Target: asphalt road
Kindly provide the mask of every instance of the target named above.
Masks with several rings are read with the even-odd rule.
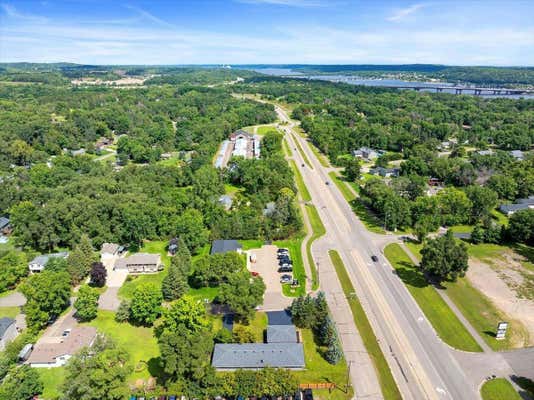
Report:
[[[312,246],[312,252],[319,270],[322,263],[328,262],[328,249],[335,249],[340,253],[362,303],[398,384],[404,399],[439,399],[470,400],[479,398],[479,394],[474,391],[457,360],[453,357],[448,347],[437,336],[430,324],[381,252],[381,243],[374,234],[370,233],[354,214],[350,207],[328,175],[328,170],[322,167],[304,139],[293,133],[289,133],[292,123],[283,110],[277,108],[280,119],[289,123],[284,129],[290,145],[295,148],[295,141],[299,142],[307,157],[311,161],[313,169],[306,165],[299,151],[293,150],[294,156],[327,232],[325,236]],[[371,255],[378,255],[379,263],[371,262]]]

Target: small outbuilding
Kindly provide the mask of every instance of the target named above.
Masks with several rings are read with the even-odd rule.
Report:
[[[6,345],[10,342],[17,337],[18,333],[16,326],[16,321],[12,318],[4,317],[0,319],[0,351],[4,350]]]

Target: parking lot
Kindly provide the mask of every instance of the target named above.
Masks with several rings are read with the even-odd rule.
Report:
[[[290,304],[292,299],[285,297],[282,293],[282,286],[280,282],[280,276],[284,275],[278,272],[277,246],[271,245],[265,245],[258,249],[249,250],[249,256],[253,253],[256,257],[256,261],[247,263],[251,272],[257,272],[264,280],[266,287],[266,291],[264,297],[264,301],[261,309],[266,311],[273,310],[280,310],[286,308]]]

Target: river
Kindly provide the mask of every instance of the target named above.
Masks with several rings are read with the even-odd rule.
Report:
[[[417,86],[421,91],[436,92],[435,87],[441,87],[445,89],[441,92],[455,94],[455,89],[447,89],[443,87],[451,86],[460,87],[452,83],[445,82],[408,81],[397,79],[364,78],[357,75],[315,74],[306,74],[286,68],[274,68],[258,68],[253,70],[267,75],[316,80],[323,80],[333,82],[340,82],[355,85],[378,87]],[[534,98],[534,94],[510,95],[501,94],[497,95],[483,94],[479,97],[493,98],[500,97],[516,99],[523,98]],[[473,91],[467,91],[462,94],[474,95]],[[469,89],[468,84],[462,87]]]

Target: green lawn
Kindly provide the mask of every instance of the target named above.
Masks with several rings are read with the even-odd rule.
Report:
[[[299,286],[294,286],[286,284],[282,285],[283,293],[285,296],[292,297],[297,297],[305,294],[306,290],[306,276],[301,249],[303,237],[296,237],[298,238],[274,242],[275,245],[281,248],[287,248],[289,251],[291,259],[293,263],[293,278],[299,280]]]
[[[330,249],[329,254],[336,271],[339,280],[352,312],[354,321],[366,349],[373,363],[376,374],[377,374],[382,393],[385,400],[398,400],[402,399],[401,395],[382,351],[368,319],[359,300],[343,262],[338,252]]]
[[[483,400],[521,400],[521,396],[517,393],[511,383],[504,378],[498,378],[485,382],[481,388],[480,392]]]
[[[408,289],[442,340],[453,347],[465,351],[478,352],[482,350],[475,340],[463,325],[450,308],[440,296],[434,287],[428,284],[422,273],[417,269],[403,249],[397,244],[390,244],[385,248],[384,253],[395,269],[397,274],[405,284]]]
[[[55,368],[35,368],[38,372],[44,387],[43,393],[39,398],[47,400],[55,400],[59,398],[60,394],[59,390],[65,379],[66,370],[65,367],[59,367]]]
[[[304,182],[301,174],[297,167],[297,166],[294,160],[290,160],[290,165],[293,170],[295,181],[297,188],[298,191],[303,201],[311,201],[311,196]]]
[[[304,346],[306,369],[302,371],[296,371],[295,374],[298,378],[300,383],[321,383],[326,382],[331,383],[335,383],[338,387],[329,394],[327,390],[321,391],[314,390],[314,395],[318,394],[317,398],[336,400],[343,400],[352,398],[352,387],[347,394],[344,392],[347,378],[347,366],[344,358],[336,365],[331,365],[320,355],[319,350],[314,341],[313,333],[308,329],[300,329]]]
[[[325,234],[326,230],[320,218],[316,208],[312,205],[306,205],[305,207],[309,218],[312,229],[312,234],[307,242],[306,249],[312,275],[312,290],[316,290],[319,286],[319,280],[317,270],[311,251],[311,246],[314,241]]]
[[[293,153],[290,148],[285,138],[282,142],[283,148],[285,152],[288,157],[292,157],[293,155]]]
[[[152,283],[159,287],[160,287],[165,276],[167,268],[170,264],[170,258],[167,254],[166,247],[168,243],[167,241],[151,241],[145,243],[139,251],[139,252],[154,253],[160,253],[162,256],[162,261],[165,266],[165,270],[155,274],[137,275],[129,275],[123,286],[119,290],[119,296],[122,298],[131,298],[136,288],[140,285],[147,283]]]
[[[239,242],[242,246],[243,250],[248,250],[257,248],[261,248],[264,243],[264,241],[262,240],[255,239],[252,239],[248,240],[239,240]]]
[[[502,225],[507,226],[508,226],[509,218],[505,215],[496,209],[492,209],[494,210],[491,210],[491,214],[492,218]]]
[[[20,307],[0,307],[0,318],[3,317],[15,318],[15,316],[19,314],[21,312]]]
[[[271,126],[259,126],[257,129],[257,134],[262,136],[266,134],[271,132],[278,133],[278,131],[275,127]]]
[[[190,288],[187,293],[187,295],[192,297],[198,300],[203,300],[208,299],[211,303],[219,293],[219,287],[203,287],[201,288],[196,289],[194,288]]]
[[[253,332],[256,343],[264,343],[264,332],[267,328],[268,322],[267,314],[263,312],[255,312],[254,319],[250,321],[249,325],[244,325],[237,322],[234,323],[234,328],[239,325],[244,326],[251,330]]]
[[[244,188],[241,188],[230,184],[226,184],[224,185],[225,191],[225,193],[230,196],[235,194],[238,192],[244,191]]]
[[[525,340],[527,334],[523,326],[516,321],[511,321],[482,293],[472,286],[466,278],[460,278],[455,282],[445,282],[446,292],[449,297],[456,305],[464,316],[477,331],[490,347],[495,350],[502,350],[512,348],[515,341],[520,343]],[[481,244],[477,245],[468,245],[468,252],[470,256],[484,260],[490,260],[495,257],[499,256],[505,247],[491,244]],[[498,322],[503,320],[509,321],[508,335],[507,339],[500,341],[495,340],[495,332]],[[421,258],[420,252],[422,245],[417,243],[407,242],[407,246],[417,258]]]
[[[305,163],[312,169],[313,169],[313,167],[310,161],[307,156],[304,152],[302,147],[298,139],[294,137],[294,141],[296,145],[297,149],[301,155]]]
[[[375,233],[384,234],[385,232],[382,221],[365,205],[362,202],[358,197],[350,203],[353,210],[360,220],[366,227],[370,231]]]
[[[149,327],[142,327],[134,326],[128,323],[119,323],[114,320],[115,313],[110,311],[99,310],[97,318],[87,324],[97,328],[99,332],[103,333],[114,339],[117,343],[125,348],[130,353],[130,361],[136,370],[130,376],[129,381],[132,382],[138,379],[146,379],[151,376],[157,376],[161,374],[161,368],[159,365],[159,358],[160,354],[156,339],[153,333],[153,329]]]

